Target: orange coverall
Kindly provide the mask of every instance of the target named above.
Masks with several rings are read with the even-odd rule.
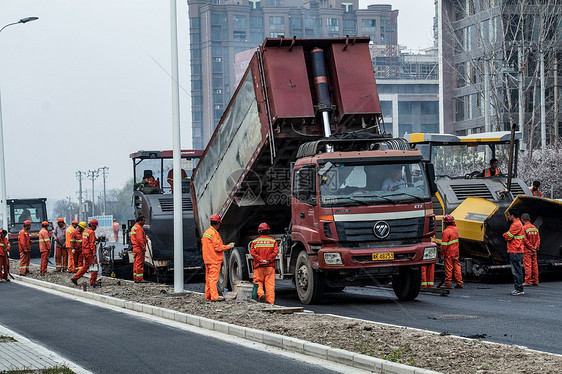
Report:
[[[430,265],[425,265],[421,266],[421,287],[424,288],[433,288],[434,282],[435,263]],[[431,242],[434,243],[436,242],[435,236],[431,236]]]
[[[39,233],[39,243],[41,259],[40,266],[40,271],[41,275],[47,274],[48,259],[50,254],[51,246],[51,242],[49,234],[46,228],[44,226]]]
[[[229,249],[230,245],[224,245],[219,233],[212,225],[210,228],[205,231],[201,240],[202,244],[203,259],[205,264],[205,282],[206,280],[205,289],[205,295],[207,300],[217,300],[219,295],[218,296],[217,286],[221,265],[224,257],[223,252]]]
[[[29,233],[26,229],[21,229],[18,235],[18,243],[20,254],[20,275],[25,275],[29,273],[30,257],[31,244],[30,241]]]
[[[173,169],[172,169],[168,172],[167,179],[167,180],[171,187],[171,191],[173,192]],[[187,173],[182,168],[181,173],[181,177],[182,181],[186,179],[187,179]]]
[[[91,264],[97,264],[96,245],[96,238],[94,230],[88,227],[82,234],[82,252],[84,260],[84,264],[76,274],[72,278],[76,280],[80,279],[88,270]],[[96,282],[98,273],[97,271],[95,272],[91,272],[90,285],[92,285]]]
[[[442,235],[441,253],[444,260],[445,276],[444,285],[450,287],[452,284],[453,273],[456,282],[458,286],[462,287],[463,285],[461,268],[459,260],[459,250],[458,229],[454,223],[445,228]]]
[[[75,252],[73,255],[74,261],[74,265],[75,271],[79,271],[83,265],[82,246],[82,233],[77,229],[72,233],[71,242],[71,251],[74,250]]]
[[[9,241],[7,237],[3,237],[5,238],[0,238],[0,279],[10,279],[8,278],[9,270],[9,255],[10,245]]]
[[[147,241],[146,235],[141,225],[138,222],[131,228],[130,237],[133,247],[133,254],[134,258],[133,269],[133,281],[138,282],[143,281],[143,277],[145,257]]]
[[[525,238],[523,239],[524,247],[524,256],[523,261],[525,277],[525,283],[530,284],[538,285],[539,281],[538,265],[537,260],[537,252],[540,246],[540,236],[537,228],[529,222],[526,222],[523,228],[525,231]]]
[[[65,247],[67,248],[68,256],[68,272],[75,273],[76,271],[75,265],[74,256],[71,250],[72,246],[71,244],[72,242],[72,235],[73,233],[76,229],[71,225],[69,225],[66,230],[65,233]]]
[[[523,240],[525,237],[523,226],[519,218],[516,218],[510,227],[509,231],[503,234],[504,238],[506,239],[507,245],[507,253],[524,253],[524,247]]]
[[[119,241],[118,240],[118,235],[120,226],[118,222],[114,221],[116,222],[113,222],[113,230],[115,242]]]
[[[274,304],[275,296],[275,259],[278,253],[278,244],[274,239],[266,235],[262,235],[251,242],[251,248],[250,252],[253,258],[254,273],[253,282],[258,285],[258,301],[265,293],[265,299],[268,304]]]

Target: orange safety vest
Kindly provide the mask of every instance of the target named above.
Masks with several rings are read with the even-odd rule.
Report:
[[[524,246],[523,241],[525,237],[525,233],[521,222],[518,217],[511,225],[509,231],[503,234],[503,235],[507,242],[507,253],[524,253]]]
[[[31,249],[31,245],[30,241],[29,232],[24,229],[21,229],[18,235],[18,242],[20,253],[25,252],[23,251],[28,251]]]
[[[485,173],[484,177],[489,177],[496,176],[501,174],[500,168],[496,168],[495,171],[495,172],[492,176],[490,168],[486,168],[488,169],[485,169]]]
[[[531,253],[533,249],[538,250],[540,245],[540,236],[538,230],[534,225],[527,221],[523,227],[525,233],[525,237],[523,241],[525,249],[525,252]]]
[[[5,236],[4,238],[0,238],[0,256],[7,256],[10,249],[10,245],[9,241]]]
[[[96,253],[96,245],[95,243],[97,239],[96,238],[95,233],[91,228],[87,228],[82,234],[82,248],[84,255],[88,254],[95,255]]]
[[[46,228],[42,228],[39,233],[39,242],[40,252],[46,252],[50,251],[51,247],[51,243],[49,234]]]
[[[215,228],[211,226],[211,227],[206,230],[201,239],[202,245],[203,259],[205,264],[212,264],[221,263],[223,260],[223,252],[229,249],[229,245],[224,245],[219,233]]]
[[[442,235],[441,252],[443,257],[455,257],[459,256],[459,247],[458,230],[455,224],[451,224],[443,231]]]
[[[71,248],[72,236],[72,235],[76,229],[71,225],[66,229],[65,234],[65,247],[67,248]]]
[[[251,242],[251,254],[253,258],[253,264],[254,268],[263,267],[275,267],[275,259],[278,253],[278,245],[276,240],[266,235],[262,235]],[[263,259],[269,261],[266,265],[262,264]]]
[[[139,223],[135,223],[135,224],[131,229],[130,234],[130,238],[133,246],[133,250],[140,251],[145,250],[147,243],[146,235],[142,227]]]

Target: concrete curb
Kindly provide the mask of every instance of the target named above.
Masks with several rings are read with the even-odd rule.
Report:
[[[377,373],[402,374],[437,374],[439,372],[410,366],[323,345],[299,339],[250,328],[235,325],[211,319],[135,302],[122,300],[114,297],[88,292],[78,289],[15,275],[17,281],[31,284],[54,290],[70,295],[84,298],[122,308],[144,313],[209,330],[223,333],[279,348],[292,352],[308,355],[364,370],[368,370]]]

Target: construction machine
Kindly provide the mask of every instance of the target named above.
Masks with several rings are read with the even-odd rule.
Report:
[[[391,285],[400,300],[415,300],[420,290],[421,278],[420,267],[436,262],[436,247],[430,239],[434,232],[434,216],[431,205],[432,166],[423,162],[420,151],[410,149],[406,141],[385,133],[369,49],[369,38],[349,38],[329,39],[267,38],[254,54],[246,71],[203,154],[191,180],[195,216],[198,238],[208,229],[210,216],[217,213],[223,218],[219,232],[224,242],[235,242],[236,246],[224,259],[222,287],[253,276],[253,259],[249,250],[260,223],[265,222],[271,227],[270,235],[279,242],[279,253],[276,260],[276,278],[293,279],[300,302],[307,304],[321,301],[324,292],[341,290],[350,285]]]
[[[41,221],[48,221],[46,203],[47,198],[30,198],[28,199],[7,199],[8,211],[8,227],[6,228],[11,247],[10,258],[15,259],[19,259],[20,255],[19,253],[18,236],[19,231],[23,228],[23,223],[26,219],[31,221],[31,228],[29,232],[31,247],[31,258],[40,257],[39,244],[39,232],[42,228]],[[54,227],[50,223],[48,230],[50,235]]]
[[[441,236],[442,226],[441,222],[444,215],[451,214],[455,219],[459,235],[461,267],[465,276],[479,278],[500,273],[507,273],[510,268],[507,251],[507,244],[502,235],[510,228],[504,212],[511,207],[517,207],[520,213],[529,213],[541,236],[541,245],[538,255],[539,266],[542,270],[555,269],[562,265],[562,204],[558,201],[533,196],[525,182],[517,177],[518,148],[522,133],[513,131],[504,131],[459,136],[444,134],[415,133],[407,135],[412,148],[420,150],[425,160],[434,164],[437,192],[432,196],[433,209],[437,221],[436,234],[438,243]],[[485,169],[489,167],[489,160],[496,158],[500,163],[500,172],[498,176],[485,177]]]

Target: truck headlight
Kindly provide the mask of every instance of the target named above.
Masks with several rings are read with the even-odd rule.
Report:
[[[324,260],[327,265],[343,265],[343,264],[340,253],[336,253],[324,253]]]
[[[424,248],[423,260],[435,259],[437,256],[437,247],[428,247]]]

